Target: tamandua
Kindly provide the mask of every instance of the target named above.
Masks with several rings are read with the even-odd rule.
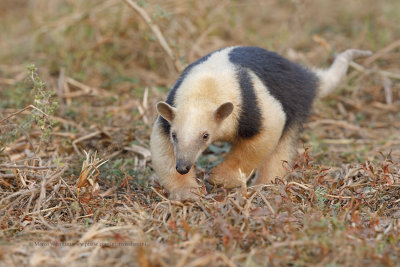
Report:
[[[242,177],[249,177],[253,171],[258,171],[255,184],[265,184],[285,175],[284,161],[291,163],[295,155],[299,132],[309,113],[314,99],[328,94],[335,88],[346,73],[350,62],[356,57],[371,55],[370,51],[350,49],[338,55],[328,70],[308,69],[292,62],[277,54],[258,47],[237,46],[224,48],[211,53],[186,67],[169,93],[165,102],[158,102],[156,106],[159,115],[154,124],[150,142],[152,157],[152,165],[161,183],[170,193],[170,198],[179,200],[196,199],[198,185],[195,178],[195,173],[192,167],[202,152],[214,141],[225,141],[232,144],[232,148],[224,161],[212,169],[207,181],[230,188],[241,186]]]

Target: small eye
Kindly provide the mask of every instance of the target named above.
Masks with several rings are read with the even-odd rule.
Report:
[[[171,136],[174,141],[178,140],[177,139],[176,133],[172,132],[174,133],[171,133]]]
[[[210,134],[207,133],[203,134],[203,140],[206,141],[208,140],[209,136],[209,135]]]

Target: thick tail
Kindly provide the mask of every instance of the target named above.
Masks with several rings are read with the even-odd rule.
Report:
[[[320,81],[319,90],[318,88],[317,96],[320,98],[324,97],[328,95],[337,87],[341,80],[345,75],[348,69],[348,67],[351,61],[356,58],[361,57],[372,55],[372,51],[352,49],[349,49],[336,56],[335,60],[329,69],[323,70],[317,69],[315,71]]]

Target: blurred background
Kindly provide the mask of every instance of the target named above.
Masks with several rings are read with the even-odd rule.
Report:
[[[380,1],[364,0],[346,1],[342,0],[334,1],[288,0],[214,1],[140,0],[137,4],[144,9],[152,20],[160,29],[170,46],[175,57],[185,64],[192,61],[213,50],[230,45],[255,45],[276,51],[286,56],[292,50],[302,54],[304,60],[316,65],[329,64],[327,60],[335,52],[351,47],[378,50],[399,38],[400,2],[393,0]],[[168,58],[160,46],[155,35],[140,15],[122,1],[36,0],[0,1],[1,23],[0,39],[1,51],[0,57],[2,65],[13,66],[34,62],[42,71],[55,75],[64,67],[66,75],[82,80],[94,86],[101,86],[111,90],[129,87],[139,87],[139,84],[128,84],[136,79],[142,86],[165,85],[177,77]]]

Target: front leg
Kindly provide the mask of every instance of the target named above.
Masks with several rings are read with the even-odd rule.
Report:
[[[280,138],[280,130],[274,134],[264,131],[253,137],[248,139],[243,139],[235,143],[227,157],[224,161],[211,170],[210,176],[206,180],[212,184],[221,185],[227,188],[232,188],[240,186],[243,182],[243,179],[247,179],[251,174],[254,171],[262,164],[275,148]]]
[[[197,200],[199,192],[199,186],[196,181],[193,167],[187,174],[183,175],[179,174],[176,170],[176,163],[173,146],[168,136],[159,125],[158,121],[156,121],[153,127],[150,143],[152,158],[152,165],[159,179],[159,181],[170,193],[170,198],[177,200]]]

